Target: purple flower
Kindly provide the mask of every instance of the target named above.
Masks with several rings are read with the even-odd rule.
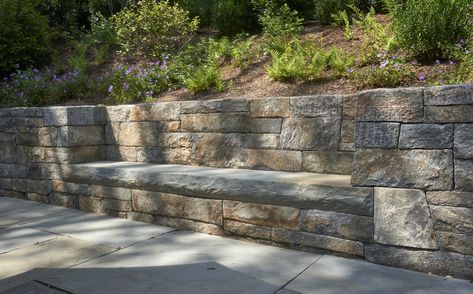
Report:
[[[461,38],[463,39],[460,39],[460,44],[463,45],[466,43],[465,39]]]
[[[349,73],[353,73],[354,69],[353,71],[353,68],[348,68],[347,71]]]
[[[67,89],[64,89],[63,93],[64,92],[65,95],[68,91]]]
[[[379,52],[376,56],[377,58],[381,58],[382,56],[381,52],[380,54]]]
[[[123,87],[125,91],[128,91],[129,87],[129,84],[127,83],[123,83]]]
[[[125,72],[126,75],[129,75],[132,71],[133,70],[130,66],[130,68],[128,68]]]
[[[24,95],[24,92],[20,92],[19,95],[21,97],[25,96]]]
[[[418,77],[420,81],[425,81],[426,77],[423,73],[420,73]]]
[[[382,68],[386,67],[389,63],[389,60],[386,60],[382,62],[379,67]]]
[[[39,73],[39,70],[36,68],[34,68],[33,71],[35,73]]]
[[[442,64],[439,62],[441,61],[437,59],[436,61],[435,59],[435,63],[438,65]]]
[[[412,65],[416,65],[417,64],[417,60],[413,60],[409,63]]]
[[[113,91],[113,85],[110,85],[107,90],[109,94],[110,93]]]
[[[448,63],[449,65],[453,65],[456,64],[455,61],[449,61]]]

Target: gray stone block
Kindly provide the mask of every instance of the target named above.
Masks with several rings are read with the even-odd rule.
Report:
[[[280,133],[281,131],[282,123],[282,119],[280,118],[253,118],[251,121],[251,132],[256,133]]]
[[[74,209],[79,209],[78,199],[76,195],[65,194],[61,193],[51,193],[49,196],[49,202],[50,204],[64,207]]]
[[[130,113],[131,109],[135,106],[131,105],[118,105],[116,106],[108,106],[104,109],[106,109],[106,114],[107,122],[111,123],[124,122],[129,120]]]
[[[218,236],[222,236],[224,234],[223,227],[213,224],[201,222],[186,219],[158,216],[156,216],[154,222],[156,224],[169,227],[176,228],[182,230],[191,231]]]
[[[452,148],[453,144],[453,125],[451,124],[442,125],[436,124],[402,124],[399,141],[399,148],[404,149],[439,149]]]
[[[281,135],[281,149],[300,150],[337,150],[340,138],[340,118],[328,117],[320,117],[316,118],[295,118],[285,119],[283,123]]]
[[[335,237],[366,242],[373,242],[373,218],[364,216],[316,210],[303,210],[301,214],[301,230],[306,232]]]
[[[274,98],[259,98],[250,100],[250,111],[252,117],[286,117],[290,116],[290,112],[289,105],[290,98],[286,97],[276,97]]]
[[[251,121],[249,115],[245,113],[209,113],[207,114],[186,114],[181,116],[181,127],[182,131],[201,132],[249,132],[251,129]]]
[[[296,97],[290,98],[290,106],[292,113],[294,117],[333,117],[337,118],[341,117],[342,111],[342,97],[337,95],[338,96],[314,96]]]
[[[473,124],[456,124],[455,127],[454,151],[455,158],[469,159],[473,159]]]
[[[454,105],[450,106],[426,106],[425,108],[424,121],[428,123],[468,123],[473,122],[473,105]]]
[[[353,120],[342,120],[341,128],[341,132],[340,145],[345,144],[353,144],[355,141],[355,121]]]
[[[359,93],[357,108],[357,121],[380,121],[403,122],[422,122],[423,118],[423,89],[419,88],[400,88],[396,89],[380,89],[364,91]]]
[[[88,106],[75,106],[73,107],[52,107],[44,108],[44,126],[55,126],[59,127],[62,126],[99,125],[104,125],[106,122],[106,113],[104,107]]]
[[[374,244],[365,244],[365,258],[369,261],[390,266],[400,267],[423,272],[428,272],[440,275],[450,275],[458,278],[469,279],[473,276],[473,256],[441,251],[412,250],[404,248],[385,246]]]
[[[473,104],[473,85],[469,84],[462,85],[451,85],[443,86],[429,87],[424,90],[425,102],[426,105],[454,105],[469,104]]]
[[[354,120],[356,119],[357,109],[358,100],[358,96],[359,95],[356,94],[352,95],[348,95],[343,97],[343,120]]]
[[[181,102],[181,113],[184,114],[208,113],[222,112],[222,101],[220,100],[207,100],[205,101],[185,101]]]
[[[245,164],[245,168],[270,170],[289,171],[297,172],[302,170],[302,152],[298,151],[276,150],[254,149],[248,149],[248,158]]]
[[[105,141],[104,128],[103,126],[66,126],[58,129],[57,144],[58,147],[71,147],[84,146],[103,145]]]
[[[258,239],[269,240],[271,239],[271,233],[272,231],[271,227],[258,225],[250,224],[243,222],[231,220],[224,219],[224,230],[233,234],[240,236],[249,237]]]
[[[398,144],[399,135],[399,131],[400,123],[391,123],[369,122],[359,122],[356,124],[355,139],[355,147],[360,148],[397,148]]]
[[[222,99],[221,102],[221,111],[224,112],[249,112],[250,108],[248,99],[241,97],[240,98],[236,98]]]
[[[366,149],[356,151],[354,159],[352,181],[354,185],[361,186],[377,186],[388,187],[415,188],[429,190],[451,190],[453,183],[453,155],[451,150],[408,150],[386,149]]]
[[[309,172],[329,174],[342,174],[351,175],[352,171],[353,158],[354,152],[323,151],[303,151],[303,170]]]
[[[436,249],[437,245],[436,241],[434,237],[433,224],[424,192],[420,190],[406,189],[374,188],[374,241],[378,243],[398,246],[429,249]]]
[[[246,147],[252,149],[278,149],[280,146],[280,135],[278,134],[252,134],[252,133],[246,135]]]
[[[196,134],[194,144],[190,150],[189,153],[190,158],[182,164],[187,164],[191,163],[196,165],[222,167],[243,167],[247,158],[246,143],[245,135],[237,133],[227,134],[203,133],[201,134]],[[172,160],[167,162],[175,163]],[[168,155],[168,159],[173,158]]]
[[[435,230],[439,231],[448,232],[473,236],[473,209],[460,207],[431,206],[431,209],[434,221],[434,226]]]
[[[473,192],[446,191],[434,191],[430,192],[427,192],[426,196],[429,204],[441,206],[466,207],[469,208],[473,208]]]
[[[137,122],[146,121],[174,121],[179,120],[180,112],[180,102],[157,102],[159,103],[147,104],[142,104],[134,105],[130,110],[129,121]]]
[[[473,179],[472,175],[473,171],[473,160],[455,160],[455,188],[456,190],[465,191],[473,191]]]
[[[464,254],[473,255],[473,235],[458,234],[447,232],[436,232],[436,234],[440,249],[459,253]]]

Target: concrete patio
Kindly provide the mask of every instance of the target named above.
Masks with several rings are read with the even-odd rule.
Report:
[[[79,211],[10,198],[0,197],[0,293],[240,293],[277,293],[281,294],[334,293],[473,293],[473,282],[425,274],[367,263],[363,261],[296,251],[203,234],[181,231],[171,228],[104,216],[83,213]]]

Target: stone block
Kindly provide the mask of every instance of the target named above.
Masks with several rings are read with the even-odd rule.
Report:
[[[465,234],[473,237],[473,209],[460,207],[433,206],[431,206],[431,209],[434,221],[434,226],[435,230],[439,231],[455,233],[460,234]]]
[[[220,167],[243,167],[247,157],[245,134],[221,134],[204,133],[195,135],[195,145],[193,145],[191,163],[198,165]]]
[[[181,131],[202,132],[249,132],[251,129],[251,121],[249,115],[245,113],[210,113],[206,114],[186,114],[181,116]]]
[[[137,155],[137,162],[160,163],[175,164],[188,165],[194,163],[193,159],[192,148],[169,148],[157,147],[155,148],[138,148]]]
[[[27,128],[39,128],[44,126],[43,119],[44,118],[24,117],[17,117],[15,120],[15,126],[17,130],[24,131],[26,127]]]
[[[256,133],[280,133],[281,131],[282,123],[282,119],[280,118],[254,118],[252,119],[251,120],[251,132]]]
[[[58,163],[65,164],[69,163],[71,164],[92,161],[99,161],[102,157],[101,146],[82,146],[80,147],[65,148],[35,147],[31,147],[29,157],[31,162],[46,163]]]
[[[58,129],[57,144],[58,147],[71,147],[84,146],[103,145],[105,141],[104,128],[103,126],[66,126]]]
[[[363,243],[355,241],[348,240],[327,236],[320,235],[302,232],[293,231],[281,228],[273,228],[272,233],[272,241],[293,245],[299,245],[333,251],[358,256],[364,256],[364,247]]]
[[[74,209],[79,209],[78,199],[76,195],[72,195],[60,193],[53,193],[49,195],[49,198],[50,204],[64,207]]]
[[[112,123],[124,122],[129,120],[130,112],[134,105],[119,105],[115,106],[108,106],[105,108],[106,114],[107,122]]]
[[[53,180],[52,183],[53,191],[57,192],[60,194],[68,193],[69,194],[81,195],[84,196],[89,195],[89,185],[87,184],[82,184],[69,182],[65,182],[60,180]]]
[[[451,124],[442,125],[436,124],[402,124],[399,140],[399,148],[404,149],[439,149],[452,148],[453,144],[453,125]]]
[[[28,179],[26,183],[27,187],[27,192],[31,192],[43,195],[47,195],[53,191],[53,185],[52,181],[48,180],[38,180]]]
[[[341,124],[341,134],[340,143],[354,143],[355,141],[355,121],[353,120],[343,120]]]
[[[303,170],[308,172],[328,174],[342,174],[351,175],[352,171],[353,157],[353,152],[324,151],[323,151],[303,151]]]
[[[82,106],[64,107],[52,107],[44,108],[44,126],[54,126],[58,127],[65,126],[73,126],[96,125],[104,125],[106,122],[106,115],[104,107],[88,106]]]
[[[221,112],[222,110],[222,100],[206,100],[202,101],[185,101],[181,102],[181,114],[186,114],[207,113],[212,113]]]
[[[223,203],[223,216],[224,218],[257,225],[286,228],[291,229],[298,229],[300,225],[300,210],[296,208],[288,207],[259,204],[230,201],[225,200]]]
[[[248,99],[244,98],[231,98],[227,99],[222,99],[221,102],[221,111],[224,112],[249,112],[250,110],[249,103]]]
[[[446,250],[463,254],[473,255],[473,236],[469,235],[451,233],[447,232],[437,232],[436,234],[440,249]]]
[[[12,180],[9,178],[0,178],[0,190],[12,190]]]
[[[473,160],[455,160],[455,188],[456,190],[465,191],[473,191],[473,179],[472,175],[473,171]]]
[[[446,191],[434,191],[430,192],[427,192],[426,196],[428,201],[430,205],[445,206],[462,207],[473,208],[473,192]]]
[[[255,149],[248,149],[248,160],[245,167],[255,169],[264,169],[286,171],[302,171],[302,152],[298,151],[275,150]]]
[[[40,138],[39,137],[38,130],[44,129],[42,128],[27,128],[26,132],[17,133],[13,140],[13,134],[5,134],[11,136],[11,140],[5,140],[0,137],[0,144],[9,143],[16,143],[16,145],[31,146],[38,146]]]
[[[473,124],[455,124],[454,148],[454,152],[455,158],[469,159],[473,159]]]
[[[96,197],[108,198],[127,201],[131,201],[132,199],[132,194],[131,189],[120,188],[118,187],[114,187],[95,185],[90,185],[87,190],[87,194],[82,194],[85,195],[90,195]]]
[[[246,147],[252,149],[278,149],[280,145],[280,135],[278,134],[247,134],[246,137]]]
[[[355,147],[360,148],[397,148],[398,144],[399,132],[400,123],[368,122],[359,122],[356,124]]]
[[[375,188],[374,199],[374,241],[383,244],[407,247],[430,249],[436,249],[437,245],[434,235],[433,224],[424,192],[420,190],[408,189]]]
[[[45,204],[49,204],[49,196],[32,192],[28,192],[27,194],[26,192],[27,198],[25,199],[32,201],[43,203]]]
[[[114,216],[115,215],[119,215],[115,212],[127,212],[132,211],[132,206],[131,201],[125,201],[113,199],[85,196],[78,196],[80,210],[87,212],[101,214],[106,214]]]
[[[469,123],[473,122],[473,105],[454,105],[450,106],[426,106],[425,108],[424,121],[428,123]]]
[[[271,231],[272,231],[271,227],[251,224],[246,223],[232,220],[224,219],[224,230],[233,234],[240,236],[250,237],[253,238],[267,240],[271,240]]]
[[[389,187],[416,188],[428,190],[451,190],[453,182],[453,156],[451,150],[408,150],[386,149],[366,149],[356,151],[354,159],[352,179],[352,183],[357,186],[378,186]]]
[[[204,223],[185,219],[177,218],[165,217],[157,216],[155,219],[155,224],[171,227],[183,230],[198,232],[207,234],[211,235],[222,236],[224,233],[223,228],[214,224]]]
[[[353,240],[365,242],[373,242],[373,217],[368,217],[342,213],[314,210],[303,210],[301,216],[301,230],[306,232]]]
[[[403,248],[379,245],[380,244],[365,244],[365,258],[369,261],[390,266],[399,267],[423,272],[427,272],[439,275],[449,275],[460,278],[469,279],[473,276],[473,256],[469,255],[464,255],[456,253],[440,251],[415,250]]]
[[[13,142],[9,143],[0,142],[0,163],[16,163],[17,155],[17,149],[14,143]]]
[[[52,164],[42,163],[44,164],[36,165],[30,165],[30,168],[28,173],[28,177],[31,178],[37,177],[43,179],[57,180],[61,179],[62,175],[61,173],[62,167],[60,164]],[[40,173],[37,176],[36,173]]]
[[[399,88],[395,89],[380,89],[364,91],[359,93],[357,108],[357,121],[379,121],[402,122],[422,122],[423,118],[423,89],[419,88]]]
[[[146,104],[142,104],[134,105],[130,110],[129,121],[135,122],[148,121],[174,121],[179,120],[180,114],[180,102],[158,102],[160,103]]]
[[[28,179],[14,178],[12,179],[11,180],[12,190],[20,192],[28,192],[28,187],[27,183]]]
[[[128,122],[120,124],[120,130],[118,140],[119,145],[124,146],[157,146],[160,132],[160,122]]]
[[[473,104],[473,85],[469,84],[462,85],[451,85],[443,86],[429,87],[424,90],[425,101],[425,105],[454,105],[469,104]]]
[[[312,96],[298,97],[290,98],[290,107],[293,117],[323,117],[340,118],[342,113],[342,96],[334,95],[332,96]]]
[[[12,164],[0,163],[0,178],[25,178],[27,174],[27,170],[25,165]]]
[[[281,149],[300,150],[337,150],[340,138],[340,118],[328,117],[321,117],[317,118],[295,118],[285,119],[282,126],[281,139]]]
[[[345,143],[341,142],[339,146],[340,151],[355,151],[354,143]]]
[[[286,117],[290,116],[290,110],[289,106],[290,98],[284,97],[275,97],[273,98],[259,98],[250,100],[250,111],[252,117]]]
[[[40,128],[39,127],[37,137],[38,135],[39,146],[46,147],[52,147],[57,146],[58,129],[54,127],[46,127],[44,128]]]
[[[359,95],[356,94],[352,95],[348,95],[343,97],[343,110],[342,114],[343,120],[354,120],[356,119],[358,100],[358,96]]]
[[[142,213],[138,212],[128,212],[127,215],[127,219],[135,221],[143,222],[152,224],[155,222],[155,218],[153,215],[149,214]]]
[[[157,145],[162,147],[173,148],[192,148],[193,144],[195,140],[195,135],[191,133],[164,133],[159,135],[159,137],[157,141]]]
[[[106,160],[117,161],[125,161],[134,162],[138,161],[137,157],[137,153],[139,148],[135,147],[117,146],[106,146],[105,151],[105,158]]]
[[[168,217],[182,218],[200,221],[220,225],[222,225],[222,200],[218,200],[208,199],[189,197],[171,194],[138,190],[133,190],[133,210],[136,211],[151,214]]]

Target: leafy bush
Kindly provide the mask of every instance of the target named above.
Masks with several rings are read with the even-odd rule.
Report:
[[[259,48],[254,48],[254,36],[250,37],[246,35],[239,35],[234,39],[232,43],[231,54],[232,58],[234,59],[236,64],[240,69],[244,69],[247,65],[251,63],[256,59],[258,54]]]
[[[189,78],[185,80],[185,86],[189,89],[195,93],[199,92],[213,88],[217,89],[219,91],[224,91],[225,87],[223,80],[220,75],[219,70],[217,65],[211,64],[206,64],[196,70],[195,72],[191,74]]]
[[[351,11],[349,7],[351,5],[355,5],[357,1],[355,0],[314,0],[315,6],[315,19],[320,21],[323,24],[328,24],[332,22],[332,16],[337,14],[341,11],[345,11],[349,12]]]
[[[451,52],[451,48],[463,38],[467,38],[469,34],[473,31],[471,0],[408,0],[401,2],[394,0],[387,1],[389,9],[393,15],[393,28],[395,33],[399,40],[400,45],[421,60],[432,61],[438,58],[448,58]]]
[[[344,11],[340,11],[336,14],[332,14],[332,24],[336,26],[343,26],[344,28],[344,35],[347,40],[352,40],[354,36],[353,35],[353,31],[348,14],[346,10],[342,10]]]
[[[217,0],[213,9],[214,9],[215,13],[213,21],[213,25],[224,35],[230,36],[247,31],[252,31],[257,23],[252,7],[251,2],[247,0]]]
[[[300,34],[303,28],[302,24],[304,20],[298,16],[298,12],[290,9],[287,4],[279,5],[272,0],[252,0],[255,7],[259,12],[258,19],[263,28],[263,37],[291,37]]]
[[[119,12],[112,17],[112,21],[116,30],[118,39],[124,54],[128,54],[134,57],[155,58],[160,59],[165,55],[171,53],[180,48],[187,42],[198,27],[198,18],[191,19],[188,13],[176,5],[172,5],[165,1],[143,0]]]
[[[379,65],[373,65],[352,73],[350,78],[354,79],[358,89],[372,88],[395,87],[402,86],[416,78],[416,74],[412,65],[402,63],[395,60],[385,60]]]
[[[50,58],[51,47],[47,19],[36,11],[31,1],[5,0],[1,0],[0,6],[0,75],[5,75],[10,73],[15,70],[16,63],[23,68],[33,65],[41,65],[48,62]]]

